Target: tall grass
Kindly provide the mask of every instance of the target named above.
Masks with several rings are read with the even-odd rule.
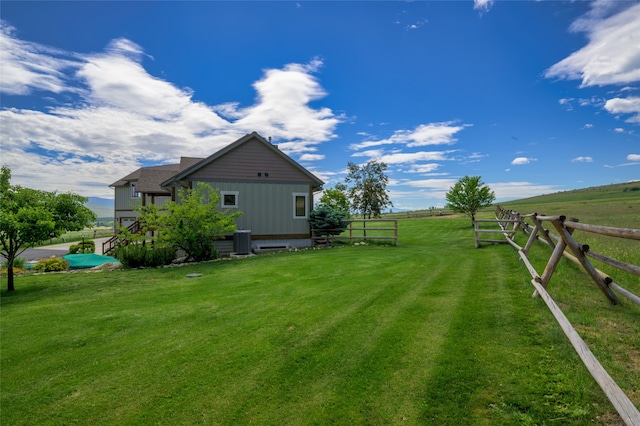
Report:
[[[3,424],[400,424],[602,424],[617,420],[613,409],[578,358],[540,299],[532,299],[528,273],[509,245],[490,245],[476,250],[468,218],[401,220],[399,247],[372,245],[275,254],[174,268],[17,277],[15,294],[1,293],[0,405]],[[604,363],[637,405],[640,401],[640,308],[628,305],[611,307],[579,269],[565,264],[548,288],[593,344]],[[533,255],[544,261],[542,248],[536,246]],[[187,278],[187,274],[202,274],[200,278]]]

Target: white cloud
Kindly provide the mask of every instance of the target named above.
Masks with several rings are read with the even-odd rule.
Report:
[[[551,185],[536,184],[528,182],[500,182],[496,183],[486,183],[495,193],[497,200],[516,199],[525,198],[557,192],[559,190],[557,186]]]
[[[485,12],[489,10],[493,4],[493,0],[474,0],[474,9],[479,10]]]
[[[304,154],[299,157],[300,162],[301,161],[316,161],[321,160],[325,158],[325,155],[319,154]]]
[[[586,32],[589,42],[586,46],[551,67],[546,71],[545,76],[549,78],[578,79],[582,80],[582,87],[632,83],[640,80],[640,44],[637,39],[640,32],[640,4],[633,4],[623,10],[612,9],[610,4],[615,2],[594,2],[591,11],[572,25],[572,30]],[[626,2],[617,2],[621,5]]]
[[[443,151],[423,151],[411,153],[396,152],[386,153],[380,150],[371,150],[353,154],[352,156],[357,157],[363,156],[385,163],[389,165],[394,164],[414,163],[420,161],[440,161],[451,160],[448,155],[456,151],[455,150]]]
[[[613,114],[633,114],[631,118],[625,120],[630,123],[640,123],[640,97],[629,97],[627,98],[615,98],[608,100],[605,104],[604,108],[609,112]],[[640,69],[640,62],[638,65]]]
[[[351,145],[349,149],[356,150],[363,149],[371,147],[396,144],[406,145],[408,147],[412,147],[436,145],[447,145],[454,144],[457,140],[454,135],[470,125],[457,125],[452,121],[448,122],[441,122],[425,124],[421,124],[412,130],[398,130],[394,132],[392,136],[386,139],[376,140],[370,140]]]
[[[573,162],[593,162],[593,161],[592,157],[588,156],[580,156],[570,160]]]
[[[436,190],[447,191],[453,186],[457,183],[457,179],[423,179],[421,180],[414,180],[404,183],[408,186],[418,188],[427,188]]]
[[[629,161],[640,161],[640,154],[630,154],[625,158]]]
[[[70,53],[55,49],[35,43],[26,42],[16,38],[16,29],[0,19],[0,66],[2,77],[0,81],[0,92],[15,95],[23,95],[35,90],[42,90],[57,93],[72,91],[76,91],[67,84],[67,76],[64,71],[72,71],[80,66],[81,62]]]
[[[534,158],[522,157],[518,157],[511,161],[512,166],[513,165],[525,165],[531,163],[529,162],[538,161]]]
[[[279,69],[267,69],[260,80],[254,83],[257,99],[253,105],[241,109],[236,102],[211,106],[193,100],[191,91],[149,74],[140,63],[145,54],[142,47],[127,39],[114,39],[102,53],[83,55],[71,52],[61,52],[51,48],[19,40],[12,28],[3,23],[0,33],[1,41],[2,93],[26,94],[42,91],[58,93],[71,92],[78,96],[79,102],[62,106],[55,102],[44,111],[12,108],[5,108],[0,111],[0,126],[3,130],[2,152],[3,162],[11,168],[14,183],[46,190],[70,190],[86,195],[113,197],[113,191],[106,186],[144,164],[176,162],[180,156],[207,156],[245,134],[256,131],[266,137],[271,136],[284,152],[302,155],[304,161],[318,161],[324,157],[314,153],[318,145],[334,137],[334,130],[342,118],[327,108],[312,108],[309,104],[324,97],[326,93],[312,73],[322,67],[322,61],[316,57],[306,64],[288,64]],[[69,182],[78,182],[72,189]]]
[[[624,129],[622,128],[616,128],[615,127],[614,132],[619,133],[624,133]]]
[[[405,172],[409,173],[430,174],[431,174],[440,167],[440,164],[434,163],[429,163],[427,164],[412,164],[410,168]]]

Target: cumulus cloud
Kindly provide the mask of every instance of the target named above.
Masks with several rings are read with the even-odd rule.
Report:
[[[536,159],[534,158],[522,157],[518,157],[511,161],[512,166],[513,165],[525,165],[530,163],[531,162],[536,161]]]
[[[629,97],[627,98],[615,98],[608,100],[605,104],[604,108],[609,112],[613,114],[633,114],[630,118],[625,121],[631,123],[640,123],[640,97]],[[638,64],[639,68],[640,68],[640,63]]]
[[[573,162],[593,162],[593,161],[592,157],[588,156],[580,156],[570,160]]]
[[[46,110],[5,108],[0,111],[0,126],[3,130],[3,162],[11,168],[14,182],[27,186],[50,190],[63,189],[87,195],[110,197],[114,194],[106,185],[129,173],[144,164],[176,162],[182,155],[207,156],[245,134],[254,131],[273,138],[283,151],[307,161],[318,161],[324,157],[315,153],[318,145],[335,137],[334,130],[343,118],[327,108],[313,108],[309,104],[324,97],[326,93],[313,74],[322,66],[322,59],[314,58],[306,64],[287,64],[279,69],[265,69],[262,78],[253,84],[257,94],[255,104],[243,108],[235,103],[210,106],[193,100],[192,92],[148,73],[141,63],[142,57],[148,57],[143,48],[132,41],[122,38],[111,41],[102,52],[90,54],[66,52],[18,39],[13,28],[2,22],[0,29],[2,77],[1,91],[6,94],[23,95],[45,91],[56,93],[72,93],[79,100],[72,104],[61,104],[55,98]],[[69,182],[76,182],[71,189]]]
[[[626,157],[628,161],[640,161],[640,154],[630,154]]]

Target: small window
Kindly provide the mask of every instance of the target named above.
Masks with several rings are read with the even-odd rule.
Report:
[[[221,191],[221,204],[223,208],[237,208],[238,206],[238,192],[236,191]]]
[[[137,192],[136,186],[138,185],[135,183],[131,183],[131,198],[139,198],[141,193]]]
[[[307,209],[308,201],[307,203],[308,198],[308,194],[304,193],[293,193],[294,209],[294,219],[307,219],[308,215]]]

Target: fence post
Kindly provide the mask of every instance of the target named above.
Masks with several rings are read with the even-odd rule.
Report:
[[[571,237],[571,233],[566,229],[563,223],[566,218],[563,215],[557,220],[552,221],[554,226],[567,245],[578,259],[580,263],[587,271],[594,281],[612,304],[618,304],[621,302],[609,287],[607,283],[588,260],[582,251],[578,243]]]

